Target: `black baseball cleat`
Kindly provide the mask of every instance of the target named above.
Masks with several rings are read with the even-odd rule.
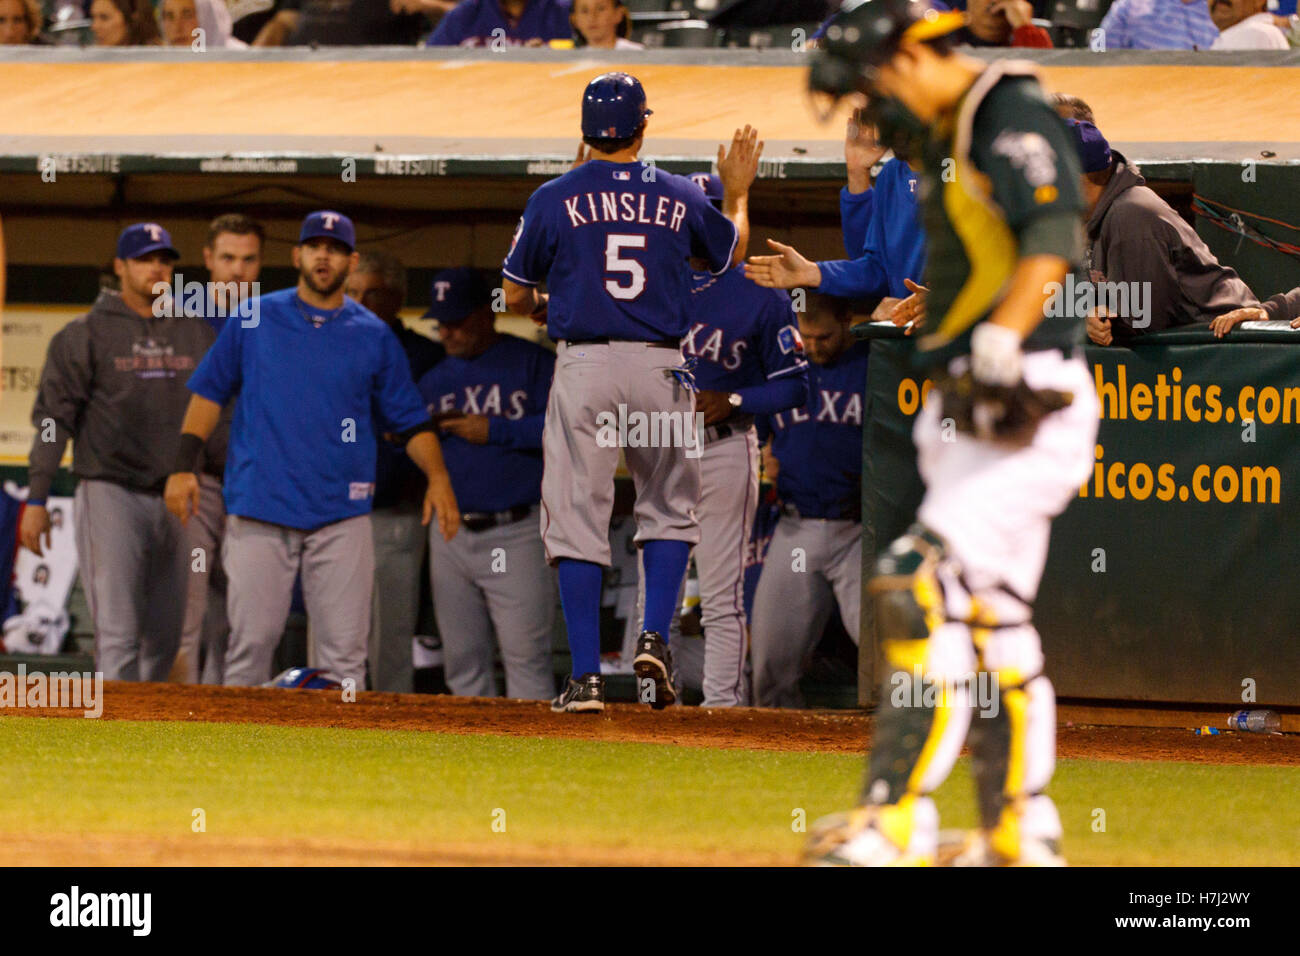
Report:
[[[673,684],[673,667],[671,651],[658,633],[645,630],[638,640],[633,666],[638,685],[638,698],[641,702],[650,704],[654,710],[662,709],[673,704],[677,697]]]
[[[571,677],[567,678],[566,685],[562,693],[551,702],[550,709],[555,713],[570,712],[604,712],[604,682],[602,674],[589,673],[576,680]]]

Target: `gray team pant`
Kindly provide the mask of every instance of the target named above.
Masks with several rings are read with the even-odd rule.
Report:
[[[836,603],[846,630],[856,644],[859,639],[859,623],[862,563],[861,524],[856,521],[795,517],[785,514],[777,523],[754,596],[751,647],[755,705],[774,707],[802,707],[803,700],[798,684],[807,660],[822,633]]]
[[[434,610],[443,645],[446,682],[454,695],[498,696],[493,667],[494,633],[499,644],[506,677],[506,697],[524,699],[549,699],[555,695],[555,681],[551,662],[552,638],[557,599],[555,573],[548,565],[533,513],[521,520],[476,532],[462,528],[450,542],[444,541],[433,525],[430,535],[430,563]]]
[[[421,569],[426,546],[426,531],[420,509],[407,506],[375,509],[370,516],[374,543],[375,581],[371,612],[368,656],[371,690],[410,693],[414,690],[414,677],[412,644],[419,610]]]
[[[701,539],[696,514],[700,496],[700,435],[695,432],[694,396],[671,372],[683,362],[681,351],[645,343],[617,341],[605,344],[559,344],[543,434],[542,535],[548,561],[571,558],[610,566],[609,528],[614,496],[614,478],[622,450],[635,487],[636,543],[652,540],[681,540],[693,545]],[[631,426],[620,436],[619,417],[630,426],[648,421],[638,437]]]
[[[75,493],[75,529],[81,577],[94,628],[96,669],[108,680],[166,681],[169,675],[180,643],[189,563],[180,522],[167,512],[161,495],[136,492],[108,481],[80,480]]]
[[[759,491],[759,455],[756,431],[751,427],[742,432],[706,444],[702,464],[702,492],[699,514],[701,537],[694,550],[700,590],[701,624],[704,634],[703,706],[738,706],[747,703],[748,696],[744,670],[748,633],[744,603],[744,573]]]
[[[226,518],[221,480],[207,474],[199,474],[200,488],[199,507],[184,527],[185,548],[187,556],[188,582],[184,621],[179,651],[172,673],[172,679],[184,683],[221,684],[229,629],[226,611],[226,580],[221,564],[221,548]]]
[[[283,633],[292,600],[294,579],[301,566],[303,593],[318,665],[340,680],[353,679],[356,688],[363,689],[374,577],[374,548],[369,514],[341,520],[309,532],[229,514],[223,551],[224,566],[229,583],[228,611],[232,629],[227,653],[224,684],[253,687],[270,679],[274,653]]]
[[[698,575],[702,628],[704,632],[702,672],[703,707],[743,706],[748,703],[749,690],[744,669],[749,635],[744,606],[744,572],[759,492],[759,454],[756,430],[752,427],[706,444],[701,462],[702,489],[699,509],[700,541],[692,551]],[[681,669],[682,650],[692,647],[680,641],[678,618],[674,614],[671,641]],[[644,611],[644,568],[638,563],[640,577],[636,615],[639,627]],[[677,606],[683,606],[684,584]]]

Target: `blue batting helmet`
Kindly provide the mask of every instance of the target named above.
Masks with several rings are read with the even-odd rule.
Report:
[[[308,689],[340,689],[342,684],[328,672],[318,668],[306,667],[294,667],[283,672],[261,686],[268,687]]]
[[[609,72],[592,79],[586,88],[583,99],[581,129],[584,137],[603,139],[621,139],[633,136],[645,118],[653,113],[646,105],[646,95],[639,81],[631,75],[620,72]]]

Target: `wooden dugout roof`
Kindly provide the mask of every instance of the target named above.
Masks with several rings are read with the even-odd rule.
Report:
[[[592,75],[622,68],[642,78],[654,113],[645,152],[668,167],[699,168],[738,124],[754,123],[767,143],[763,178],[837,179],[842,173],[842,123],[818,124],[805,97],[806,55],[768,51],[665,51],[622,53],[374,49],[244,51],[13,49],[0,51],[0,172],[40,174],[42,158],[55,163],[56,174],[196,173],[219,175],[338,175],[343,159],[355,159],[357,176],[552,176],[565,169],[577,143],[580,93]],[[1078,94],[1090,103],[1107,138],[1152,173],[1176,172],[1190,161],[1300,163],[1300,53],[1109,53],[1016,50],[1014,56],[1037,60],[1048,88]]]

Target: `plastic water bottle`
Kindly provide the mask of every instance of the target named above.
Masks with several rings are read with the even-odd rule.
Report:
[[[1281,723],[1279,715],[1275,712],[1270,710],[1241,710],[1231,715],[1228,719],[1228,729],[1232,730],[1262,733],[1281,733]]]

